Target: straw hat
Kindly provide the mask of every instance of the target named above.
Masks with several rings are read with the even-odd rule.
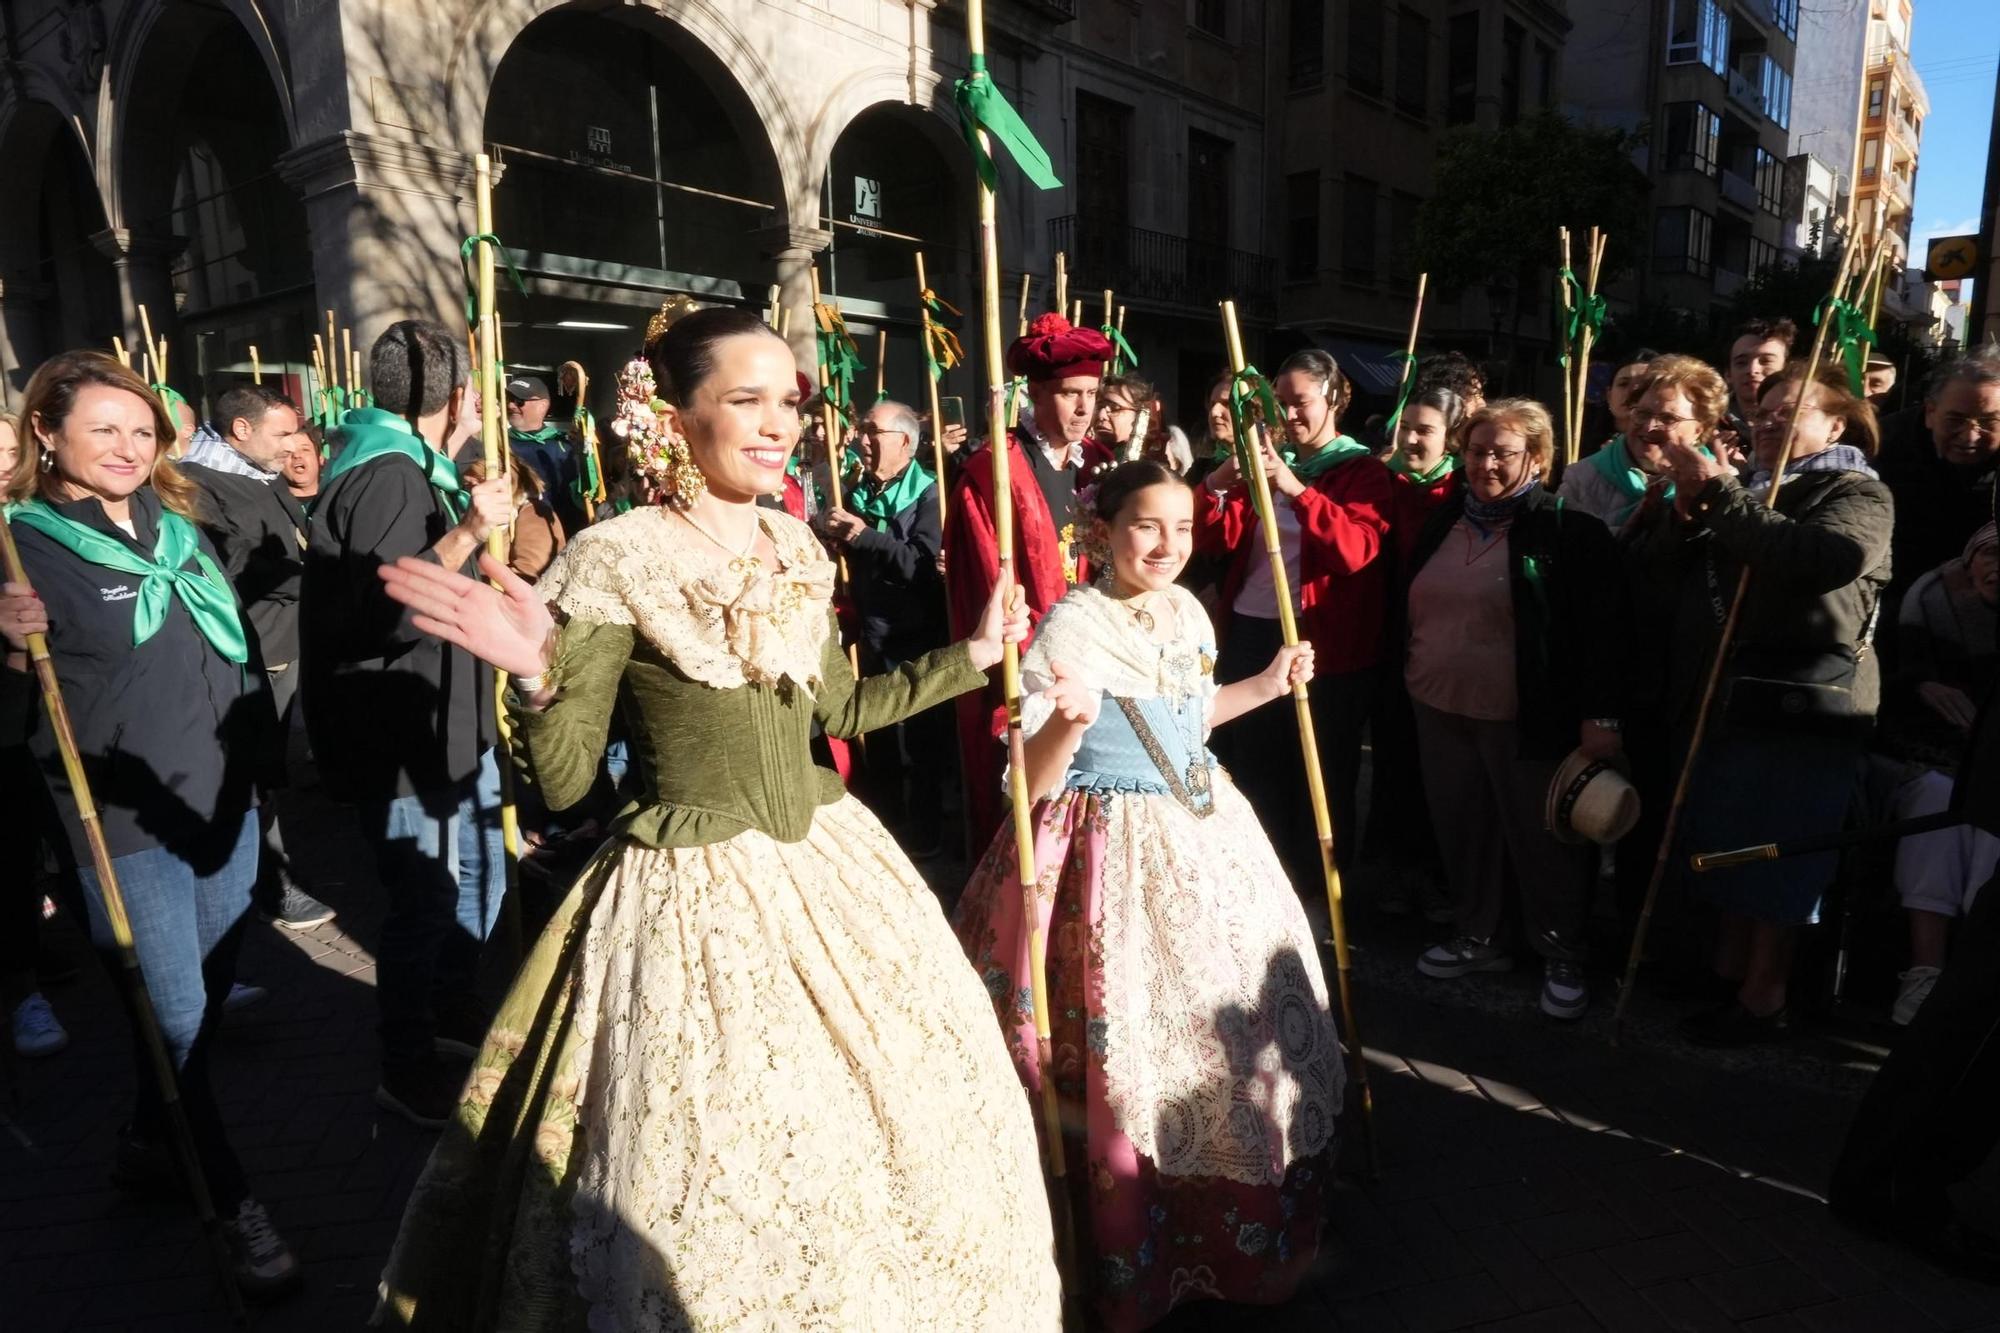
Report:
[[[1640,817],[1639,793],[1619,770],[1604,760],[1593,760],[1579,750],[1572,752],[1559,767],[1547,793],[1545,805],[1545,826],[1559,841],[1570,844],[1591,843],[1611,845],[1628,833]]]

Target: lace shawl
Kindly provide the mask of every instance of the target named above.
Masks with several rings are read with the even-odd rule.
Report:
[[[564,614],[605,623],[631,625],[684,675],[717,689],[788,682],[809,692],[818,688],[835,568],[807,526],[778,511],[760,508],[755,513],[780,558],[775,570],[756,557],[732,558],[683,520],[656,506],[632,511],[583,530],[536,583],[538,595]]]
[[[1178,626],[1172,641],[1151,640],[1124,603],[1093,585],[1075,587],[1046,615],[1022,664],[1023,734],[1034,735],[1054,711],[1041,694],[1054,680],[1054,663],[1080,678],[1101,694],[1135,699],[1164,698],[1175,704],[1193,692],[1203,693],[1205,711],[1213,702],[1214,631],[1203,608],[1193,594],[1177,585],[1167,591]]]

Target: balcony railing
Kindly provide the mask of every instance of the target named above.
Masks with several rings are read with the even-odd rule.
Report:
[[[1731,101],[1760,119],[1765,113],[1766,107],[1764,94],[1757,81],[1732,68],[1727,73],[1728,94]]]
[[[1221,299],[1232,298],[1250,311],[1267,311],[1275,305],[1276,263],[1270,257],[1141,228],[1097,222],[1081,215],[1066,215],[1049,221],[1050,248],[1066,253],[1068,268],[1079,290],[1113,289],[1119,296],[1150,300],[1207,311]]]
[[[1723,199],[1748,211],[1756,211],[1759,202],[1758,192],[1753,182],[1731,171],[1725,169],[1719,172],[1720,192]]]

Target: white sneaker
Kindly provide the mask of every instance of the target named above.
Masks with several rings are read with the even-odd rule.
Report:
[[[14,1047],[18,1055],[25,1057],[45,1057],[59,1052],[69,1045],[69,1035],[56,1018],[50,1005],[40,992],[29,994],[14,1010],[11,1022]]]
[[[1905,1026],[1910,1023],[1930,993],[1941,973],[1941,968],[1927,966],[1916,966],[1899,974],[1900,989],[1891,1014],[1893,1024]]]

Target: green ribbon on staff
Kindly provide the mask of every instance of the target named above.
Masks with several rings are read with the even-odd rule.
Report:
[[[467,326],[476,329],[478,321],[478,283],[474,260],[477,247],[482,240],[491,245],[499,262],[511,277],[519,293],[526,296],[525,283],[519,271],[507,257],[498,237],[492,233],[476,233],[463,239],[460,246],[461,264],[466,283],[465,313]]]
[[[1113,346],[1112,369],[1114,374],[1121,373],[1128,368],[1137,369],[1138,359],[1135,352],[1115,324],[1108,322],[1101,327],[1101,333]]]
[[[1232,377],[1229,388],[1229,401],[1236,442],[1236,452],[1239,469],[1247,475],[1250,468],[1251,435],[1253,426],[1253,412],[1259,414],[1267,429],[1275,429],[1284,419],[1268,380],[1253,366],[1247,366]]]
[[[349,404],[350,408],[367,408],[373,406],[372,395],[365,389],[356,388],[352,392]]]
[[[174,425],[177,433],[179,429],[179,420],[176,414],[177,406],[186,405],[187,400],[180,393],[164,382],[151,384],[150,388],[161,401]]]
[[[816,307],[816,346],[819,365],[826,370],[826,394],[844,424],[852,424],[852,380],[864,367],[857,347],[848,333],[839,312],[830,305],[822,304]]]
[[[924,349],[930,376],[934,381],[941,379],[943,373],[963,363],[966,355],[957,334],[942,324],[942,313],[947,312],[960,318],[963,314],[929,287],[921,292],[921,300],[931,316],[925,323]]]
[[[1563,267],[1558,274],[1559,293],[1568,293],[1566,318],[1561,327],[1561,349],[1558,355],[1558,365],[1569,366],[1571,352],[1578,347],[1583,330],[1588,328],[1594,341],[1601,338],[1607,313],[1606,298],[1600,295],[1587,294],[1571,268]]]
[[[1413,393],[1416,381],[1415,368],[1418,359],[1413,353],[1400,351],[1393,354],[1393,358],[1404,363],[1404,369],[1399,381],[1398,396],[1393,410],[1388,419],[1387,432],[1392,445],[1396,429]]]
[[[1829,295],[1814,312],[1813,323],[1817,328],[1831,309],[1832,321],[1829,331],[1835,347],[1845,363],[1852,393],[1858,396],[1865,395],[1865,373],[1868,347],[1878,340],[1865,314],[1856,303]]]
[[[597,428],[594,416],[588,409],[579,407],[572,417],[572,431],[580,441],[580,475],[571,485],[571,490],[579,503],[602,504],[606,498],[597,441]]]
[[[977,171],[982,184],[989,190],[997,189],[997,168],[992,155],[979,139],[981,129],[1001,144],[1036,186],[1044,190],[1062,187],[1049,155],[989,75],[983,55],[972,55],[968,77],[955,82],[955,99],[964,136],[973,150]]]
[[[339,425],[348,405],[348,395],[338,384],[321,386],[315,393],[315,417],[323,429],[331,430]]]

